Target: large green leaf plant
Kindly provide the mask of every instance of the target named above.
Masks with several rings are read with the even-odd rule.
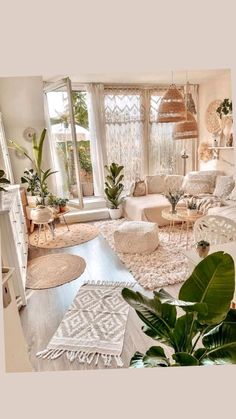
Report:
[[[14,149],[24,156],[29,159],[33,167],[35,176],[38,178],[39,188],[39,194],[41,198],[41,202],[44,206],[45,202],[45,198],[48,194],[47,179],[53,174],[57,172],[50,169],[43,170],[42,166],[43,150],[47,130],[44,128],[38,140],[37,139],[36,134],[33,135],[32,140],[32,156],[27,153],[24,148],[15,142],[11,140],[9,141],[10,145],[9,148]]]
[[[202,365],[215,364],[231,364],[236,363],[236,310],[231,307],[235,286],[235,272],[234,261],[229,254],[219,251],[209,255],[198,264],[190,276],[183,284],[179,292],[178,298],[175,298],[163,289],[155,292],[153,298],[149,298],[142,294],[126,288],[122,290],[123,297],[129,305],[135,309],[137,314],[144,324],[142,329],[145,334],[157,341],[171,348],[171,358],[166,355],[163,346],[153,346],[144,354],[137,351],[131,359],[130,366],[135,368],[146,367],[157,367]],[[181,311],[181,316],[176,314]]]
[[[124,188],[122,181],[124,177],[124,176],[121,172],[123,171],[124,167],[124,166],[118,164],[113,162],[109,167],[106,164],[105,168],[107,173],[106,177],[105,186],[105,192],[108,204],[108,206],[112,209],[117,209],[121,203],[122,201],[121,194]]]

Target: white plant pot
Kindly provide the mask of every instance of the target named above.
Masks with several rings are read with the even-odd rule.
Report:
[[[109,212],[110,218],[114,220],[117,219],[121,218],[122,214],[122,207],[120,207],[116,209],[110,209],[109,207]]]
[[[39,202],[41,202],[41,197],[37,196],[35,196],[27,195],[27,201],[29,206],[33,208],[34,207],[36,207],[36,204]]]
[[[196,209],[187,209],[187,215],[190,216],[197,214],[198,210]]]
[[[53,213],[51,209],[47,207],[39,208],[41,207],[36,207],[31,210],[31,217],[32,221],[39,224],[42,223],[46,223],[50,221],[53,217]]]

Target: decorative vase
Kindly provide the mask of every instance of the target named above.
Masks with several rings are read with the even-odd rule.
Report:
[[[210,245],[209,244],[207,245],[197,245],[197,248],[196,248],[200,258],[205,258],[208,254],[210,249]]]
[[[45,206],[40,205],[35,208],[32,209],[31,213],[31,217],[32,221],[38,224],[42,223],[46,223],[50,221],[53,217],[53,213],[51,209],[50,208]]]
[[[122,207],[117,207],[119,208],[113,209],[109,208],[109,214],[111,219],[115,220],[121,218],[122,214]]]

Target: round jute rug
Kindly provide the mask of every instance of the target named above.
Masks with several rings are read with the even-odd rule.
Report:
[[[32,259],[28,265],[27,273],[26,288],[35,289],[43,289],[52,288],[66,283],[76,279],[84,272],[86,265],[85,260],[79,256],[68,254],[58,253],[50,254]]]
[[[53,238],[50,230],[46,228],[46,231],[41,231],[40,236],[38,241],[38,228],[30,235],[29,240],[30,244],[37,247],[50,249],[57,248],[61,248],[73,246],[86,242],[95,238],[99,233],[99,228],[93,225],[89,224],[74,223],[69,225],[69,232],[65,225],[60,225],[56,226],[55,231],[55,237]]]

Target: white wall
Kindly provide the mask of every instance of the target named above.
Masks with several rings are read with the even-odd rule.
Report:
[[[32,149],[30,142],[25,140],[23,136],[23,131],[28,127],[32,127],[36,129],[38,136],[45,127],[43,96],[43,82],[42,77],[9,77],[7,78],[0,78],[0,111],[2,112],[3,122],[7,140],[13,140],[25,147],[30,154]],[[10,155],[15,182],[20,184],[20,179],[23,174],[24,169],[30,167],[30,161],[26,158],[21,158],[17,157],[15,151],[10,150]],[[48,147],[48,137],[45,141],[44,158],[44,162],[45,168],[50,167]]]
[[[224,74],[221,74],[209,80],[204,82],[199,85],[199,142],[207,142],[212,146],[212,134],[207,131],[205,120],[206,111],[210,103],[215,100],[222,100],[225,98],[232,98],[232,93],[231,78],[230,71],[225,71]],[[218,169],[223,171],[227,174],[235,174],[235,154],[232,149],[227,150],[221,150],[219,156],[219,160],[215,159],[210,161],[206,163],[202,162],[199,162],[199,166],[200,170],[211,169]],[[233,167],[228,163],[234,164],[234,167]],[[225,160],[229,163],[222,161]],[[236,139],[235,144],[236,146]]]

